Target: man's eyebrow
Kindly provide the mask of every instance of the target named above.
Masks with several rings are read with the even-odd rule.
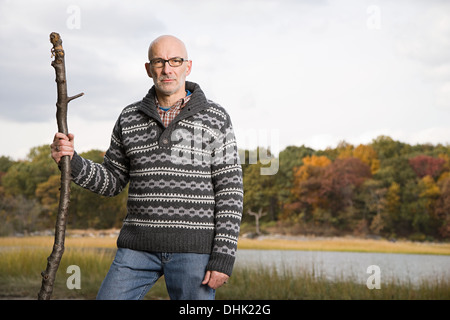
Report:
[[[168,60],[171,59],[180,58],[186,60],[188,59],[181,57],[183,56],[172,56],[174,57],[169,57]],[[159,59],[166,60],[163,58],[159,57],[155,57],[149,60]]]

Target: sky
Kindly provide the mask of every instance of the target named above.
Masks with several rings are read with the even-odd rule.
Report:
[[[162,34],[173,34],[185,42],[194,67],[186,80],[198,83],[208,98],[222,105],[230,114],[240,148],[269,147],[276,153],[291,145],[310,147],[317,150],[336,147],[341,140],[354,145],[365,144],[382,135],[407,143],[450,144],[450,1],[364,0],[311,1],[291,0],[231,0],[97,1],[0,0],[0,154],[17,160],[25,159],[31,148],[51,143],[56,130],[56,86],[49,37],[50,32],[58,32],[63,40],[69,96],[84,92],[84,96],[69,103],[68,128],[75,136],[75,147],[78,153],[94,149],[107,150],[115,121],[124,107],[143,98],[153,84],[144,67],[150,42]]]

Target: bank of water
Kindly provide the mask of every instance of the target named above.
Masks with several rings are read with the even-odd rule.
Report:
[[[379,271],[381,284],[393,282],[398,283],[410,283],[416,286],[424,281],[450,281],[450,256],[388,253],[331,252],[327,251],[270,250],[258,250],[242,249],[237,252],[236,267],[266,267],[275,268],[280,272],[289,271],[293,273],[306,271],[318,276],[324,277],[330,280],[351,280],[365,284],[370,276]]]

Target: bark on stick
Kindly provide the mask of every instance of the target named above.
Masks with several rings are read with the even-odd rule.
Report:
[[[66,225],[70,199],[70,189],[71,177],[70,156],[63,156],[60,162],[61,174],[61,182],[59,206],[55,228],[55,238],[52,252],[48,259],[46,270],[41,273],[42,277],[42,283],[40,291],[38,295],[38,300],[50,300],[53,290],[54,283],[61,259],[64,252],[64,248]],[[55,69],[57,88],[57,101],[56,105],[57,109],[56,115],[58,131],[68,135],[67,114],[67,110],[68,102],[83,95],[83,93],[70,97],[67,94],[67,85],[66,81],[64,51],[62,45],[62,41],[58,33],[54,32],[50,34],[50,41],[53,45],[52,52],[54,59],[51,64]]]

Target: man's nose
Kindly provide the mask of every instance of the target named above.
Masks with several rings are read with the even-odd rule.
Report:
[[[166,61],[163,66],[162,70],[164,74],[167,74],[172,72],[172,67],[170,66],[168,61]]]

